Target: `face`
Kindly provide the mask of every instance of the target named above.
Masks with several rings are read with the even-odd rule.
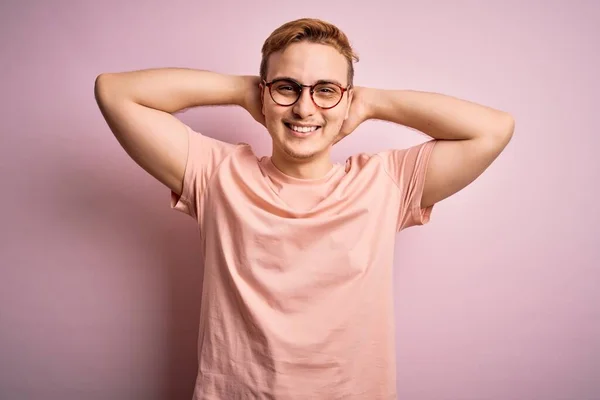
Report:
[[[266,126],[273,140],[273,156],[285,160],[310,160],[328,156],[332,145],[344,121],[347,118],[353,91],[345,92],[340,103],[330,109],[321,109],[311,100],[310,89],[305,87],[296,103],[290,106],[281,106],[274,102],[267,87],[262,86],[262,111],[265,117]],[[345,89],[348,85],[348,66],[346,58],[331,46],[305,42],[291,44],[282,52],[272,54],[268,62],[267,83],[282,77],[290,78],[304,85],[313,85],[319,81],[337,82]],[[280,90],[289,90],[288,87]]]

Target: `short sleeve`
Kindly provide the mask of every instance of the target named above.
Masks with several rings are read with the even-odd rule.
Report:
[[[186,125],[188,137],[188,155],[182,185],[182,193],[180,197],[175,193],[171,191],[171,208],[189,215],[197,220],[198,216],[199,201],[208,186],[209,182],[213,175],[218,169],[219,165],[236,149],[236,145],[224,142],[208,137],[196,132]]]
[[[433,206],[423,208],[421,205],[427,169],[432,151],[436,143],[436,140],[431,140],[406,149],[391,150],[378,154],[383,158],[388,174],[400,191],[400,201],[397,220],[397,230],[398,232],[409,227],[417,225],[423,225],[429,222]]]

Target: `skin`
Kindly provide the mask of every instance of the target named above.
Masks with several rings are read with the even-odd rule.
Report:
[[[303,91],[301,99],[292,107],[281,107],[273,102],[266,88],[258,84],[259,95],[252,94],[249,102],[244,105],[255,118],[266,126],[273,140],[273,162],[283,172],[291,176],[308,179],[321,177],[327,173],[331,167],[330,154],[332,146],[355,130],[363,122],[370,119],[385,120],[418,130],[437,140],[427,168],[421,206],[430,206],[462,190],[482,174],[501,153],[510,141],[514,132],[515,122],[511,115],[502,111],[447,95],[409,90],[389,90],[355,86],[333,110],[320,110],[313,104],[307,91]],[[331,46],[302,42],[289,46],[285,51],[271,55],[267,81],[282,76],[289,76],[304,84],[311,84],[320,79],[334,78],[347,85],[347,63],[345,58]],[[323,125],[322,131],[307,138],[300,139],[290,136],[283,121]],[[251,104],[260,98],[262,115],[256,116],[256,106]]]
[[[321,109],[314,104],[307,88],[303,90],[300,98],[294,105],[286,107],[276,104],[269,93],[269,89],[261,83],[259,87],[261,94],[262,113],[265,125],[273,141],[272,161],[280,170],[289,175],[300,178],[314,178],[325,175],[332,166],[330,154],[332,146],[336,141],[343,125],[349,115],[353,94],[352,89],[344,94],[340,103],[332,109]],[[303,84],[311,85],[320,80],[329,80],[338,82],[344,87],[348,87],[348,65],[344,56],[331,46],[306,42],[289,45],[284,51],[272,54],[268,62],[267,83],[279,77],[290,77]],[[285,122],[295,125],[317,125],[321,127],[306,137],[296,137],[286,125]]]
[[[283,172],[293,177],[310,179],[325,176],[332,166],[330,155],[332,146],[351,133],[363,122],[370,119],[385,120],[420,131],[437,140],[427,168],[421,206],[430,206],[460,191],[483,173],[500,154],[511,140],[516,125],[512,116],[505,112],[447,95],[409,90],[387,90],[356,86],[345,94],[340,103],[332,109],[324,110],[315,106],[306,89],[295,106],[285,107],[275,104],[258,76],[236,76],[191,69],[165,68],[104,74],[97,77],[94,90],[96,99],[103,116],[120,144],[136,163],[178,195],[182,193],[182,183],[188,155],[188,138],[186,128],[172,113],[192,107],[214,105],[238,105],[244,107],[255,120],[266,126],[273,142],[273,163]],[[270,56],[267,81],[283,76],[291,77],[303,84],[312,84],[321,79],[335,80],[347,86],[347,60],[331,46],[302,42],[293,44],[283,51]],[[285,126],[285,122],[303,125],[318,124],[322,128],[307,137],[298,138]]]

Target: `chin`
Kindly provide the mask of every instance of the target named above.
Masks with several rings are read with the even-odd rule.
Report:
[[[292,158],[300,160],[305,160],[324,153],[330,148],[331,142],[324,143],[319,140],[313,142],[307,141],[298,142],[293,140],[286,140],[278,146],[285,152],[285,154]]]
[[[284,151],[288,157],[299,160],[304,160],[309,159],[316,155],[319,152],[315,151],[309,151],[296,149],[292,146],[284,146]]]
[[[321,126],[313,132],[306,134],[298,134],[292,131],[285,123],[280,123],[284,126],[278,125],[277,129],[272,131],[271,137],[274,141],[273,145],[277,147],[283,153],[289,158],[299,160],[306,160],[323,153],[329,149],[333,142],[333,138],[327,138],[327,129]]]

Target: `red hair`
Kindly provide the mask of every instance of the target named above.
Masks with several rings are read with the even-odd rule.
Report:
[[[352,85],[354,73],[353,62],[358,62],[359,58],[352,48],[346,35],[338,28],[333,24],[317,19],[304,18],[288,22],[281,26],[271,33],[262,46],[262,58],[260,68],[260,78],[266,81],[268,60],[272,53],[285,50],[290,44],[304,41],[332,46],[337,50],[347,59],[348,65],[348,84]]]

